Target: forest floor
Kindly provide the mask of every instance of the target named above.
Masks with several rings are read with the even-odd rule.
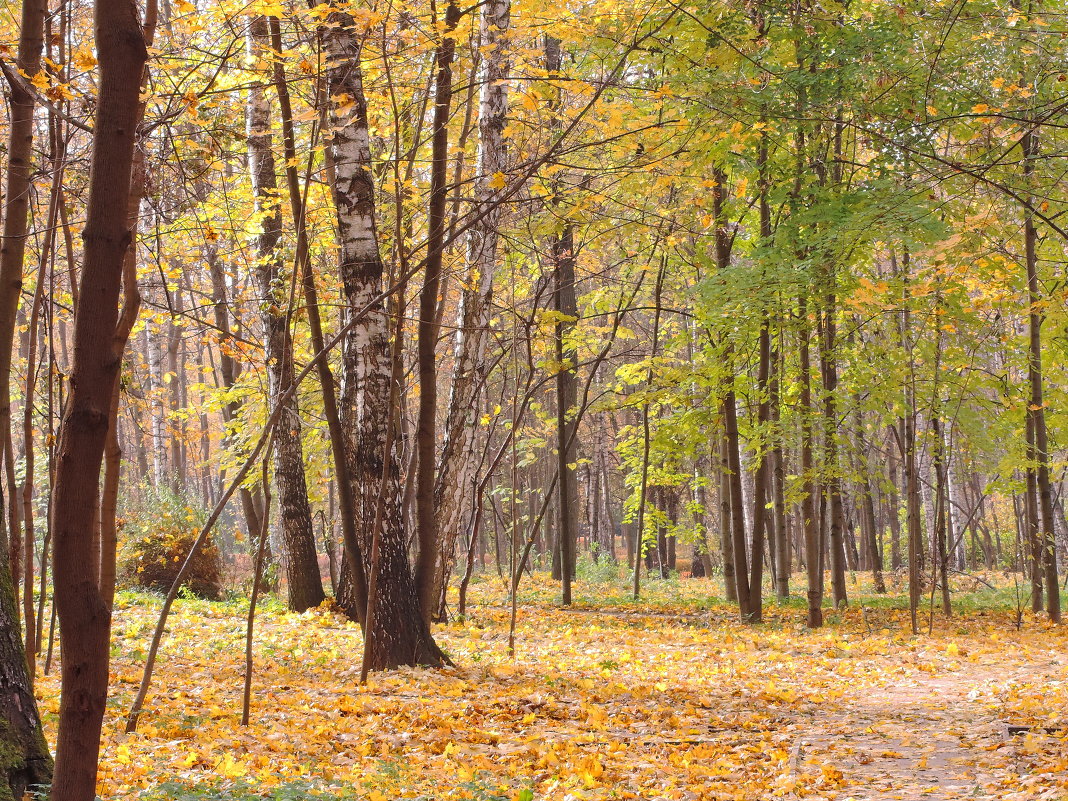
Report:
[[[580,580],[575,610],[555,608],[556,587],[538,576],[521,592],[515,658],[507,653],[508,603],[496,577],[474,582],[468,616],[435,630],[457,667],[441,670],[408,669],[374,677],[359,687],[360,630],[326,609],[295,616],[269,604],[257,621],[252,725],[240,726],[244,638],[244,602],[178,601],[168,627],[152,692],[137,734],[122,735],[122,719],[140,677],[149,635],[161,604],[151,595],[123,593],[116,609],[112,693],[105,730],[100,796],[106,799],[397,799],[747,799],[1068,799],[1068,633],[1017,609],[1011,579],[986,577],[1002,587],[958,586],[955,616],[947,621],[936,609],[931,634],[910,635],[904,595],[869,596],[862,584],[852,586],[853,606],[829,614],[826,628],[806,630],[800,601],[767,607],[765,624],[741,626],[711,580],[650,581],[640,604],[631,603],[624,581],[600,573],[596,581]],[[58,679],[54,669],[37,687],[50,729],[58,711]],[[1011,737],[1006,724],[1034,727]]]

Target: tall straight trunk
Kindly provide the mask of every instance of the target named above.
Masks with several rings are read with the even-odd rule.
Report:
[[[722,558],[726,600],[730,602],[738,602],[738,596],[732,536],[732,518],[730,494],[730,473],[726,434],[719,431],[718,456],[717,462],[719,466],[718,477],[719,522],[720,546]]]
[[[863,416],[857,401],[857,410],[854,414],[855,438],[855,451],[857,455],[859,494],[859,504],[858,515],[861,521],[861,528],[868,559],[868,568],[872,571],[873,585],[876,593],[881,594],[887,592],[883,575],[883,561],[879,543],[879,528],[876,511],[875,487],[871,478],[874,472],[864,437]]]
[[[436,344],[438,335],[437,313],[446,228],[447,175],[449,164],[449,120],[453,92],[452,65],[455,53],[454,33],[460,14],[458,6],[450,0],[445,12],[443,37],[436,50],[435,98],[432,131],[431,171],[427,220],[428,233],[423,285],[420,293],[417,350],[419,393],[416,439],[415,507],[419,550],[414,572],[422,614],[428,625],[438,605],[436,578],[439,552],[439,541],[435,497],[437,386]]]
[[[453,376],[444,424],[444,433],[435,489],[440,550],[437,581],[439,595],[443,592],[453,565],[459,534],[464,488],[471,484],[468,474],[474,466],[473,434],[475,429],[476,395],[487,371],[484,362],[489,333],[501,214],[499,199],[502,189],[499,178],[507,169],[507,140],[504,135],[508,110],[507,78],[509,62],[506,40],[510,22],[511,0],[487,0],[480,8],[481,86],[479,100],[477,167],[473,190],[473,212],[477,218],[469,231],[467,241],[467,273],[457,311],[457,322],[453,342]]]
[[[144,330],[145,346],[148,353],[149,381],[151,396],[151,418],[150,423],[153,465],[153,485],[158,489],[165,485],[168,473],[165,422],[166,410],[162,401],[163,373],[161,332],[159,326],[146,325]],[[154,300],[150,293],[149,300]]]
[[[357,519],[358,542],[346,535],[345,552],[352,565],[363,564],[365,575],[377,577],[374,591],[368,579],[368,608],[374,607],[375,615],[365,623],[365,636],[370,644],[365,665],[374,671],[404,665],[441,665],[446,659],[434,642],[420,608],[416,585],[409,560],[396,451],[390,445],[392,368],[389,350],[388,320],[382,298],[384,268],[377,240],[367,112],[360,61],[363,35],[361,26],[345,11],[333,11],[319,32],[327,59],[330,143],[336,173],[335,198],[338,226],[339,266],[347,315],[359,315],[345,334],[343,345],[343,379],[340,405],[346,438],[346,454]],[[376,555],[370,548],[375,537],[379,540]]]
[[[916,449],[916,406],[915,361],[910,327],[911,317],[908,305],[909,287],[910,253],[906,250],[902,258],[903,300],[900,322],[900,336],[902,347],[907,349],[909,357],[909,373],[905,388],[905,414],[902,421],[902,437],[905,480],[907,548],[910,618],[912,633],[918,634],[918,611],[922,593],[922,512]]]
[[[783,367],[780,353],[777,347],[773,353],[771,378],[769,385],[770,418],[774,428],[772,433],[773,439],[771,454],[774,527],[776,570],[775,585],[777,599],[786,600],[790,595],[789,584],[792,564],[790,539],[788,535],[786,501],[786,475],[785,452],[780,417],[780,377]]]
[[[573,229],[569,224],[552,244],[554,307],[558,314],[554,329],[554,341],[557,364],[556,383],[556,435],[557,466],[559,478],[558,511],[558,530],[561,560],[562,604],[567,607],[571,604],[572,584],[576,566],[576,521],[578,502],[578,489],[573,465],[577,462],[577,439],[574,435],[577,394],[576,364],[577,355],[568,338],[577,314],[575,293],[574,248]],[[655,313],[659,320],[660,312],[658,307]]]
[[[823,298],[824,304],[820,318],[821,349],[820,358],[823,394],[824,452],[824,484],[830,514],[828,543],[833,599],[836,608],[847,604],[847,595],[845,579],[846,565],[845,542],[845,521],[838,451],[837,396],[836,304],[833,269],[829,269],[828,283]]]
[[[817,628],[822,626],[823,567],[820,531],[821,523],[816,510],[817,489],[815,479],[813,456],[813,438],[811,382],[811,363],[807,306],[803,294],[799,301],[799,345],[801,389],[799,401],[801,424],[801,442],[800,451],[801,469],[804,491],[801,502],[801,512],[804,535],[807,585],[807,624],[809,628]]]
[[[185,468],[183,459],[184,421],[181,415],[177,414],[182,408],[180,384],[182,380],[182,371],[180,367],[180,355],[183,351],[183,326],[178,323],[184,310],[183,295],[180,289],[173,296],[172,302],[175,314],[170,320],[167,341],[167,372],[170,378],[169,382],[165,381],[169,397],[169,422],[167,426],[169,436],[170,466],[169,480],[174,493],[179,494],[185,492]]]
[[[109,422],[104,454],[104,473],[101,492],[99,544],[100,552],[98,573],[101,593],[106,599],[114,596],[116,583],[116,562],[118,542],[118,501],[122,462],[122,451],[119,432],[119,420],[121,381],[121,365],[115,376],[109,412]],[[123,259],[123,304],[116,330],[116,337],[126,343],[133,329],[141,306],[141,297],[137,284],[137,255],[136,240],[141,203],[145,193],[147,174],[146,156],[143,147],[138,140],[135,144],[127,206],[127,219],[131,240]],[[147,48],[151,47],[154,39],[158,5],[152,0],[146,8],[143,36]],[[140,101],[137,111],[137,126],[143,122],[146,103]],[[147,67],[143,72],[141,84],[143,92],[149,78]]]
[[[932,460],[935,473],[935,523],[932,540],[935,552],[932,564],[938,572],[943,612],[947,618],[952,616],[951,598],[948,577],[948,490],[946,478],[944,443],[939,417],[936,412],[931,418],[931,424],[934,443]]]
[[[754,623],[762,620],[763,569],[766,532],[769,528],[774,536],[774,522],[767,513],[767,498],[770,473],[769,451],[761,447],[756,456],[757,461],[754,478],[752,505],[753,513],[752,558],[751,562],[749,619]],[[759,396],[757,412],[757,421],[761,431],[767,431],[770,419],[769,379],[772,359],[769,315],[765,314],[762,319],[758,342],[758,365],[757,388]]]
[[[639,505],[634,537],[632,590],[633,600],[638,600],[640,592],[640,577],[642,557],[645,549],[645,532],[646,512],[648,500],[651,439],[649,403],[647,399],[642,406],[641,418],[642,434],[642,460],[639,491]],[[661,302],[665,265],[663,261],[658,271],[654,291],[654,316],[650,359],[656,359],[661,311]],[[651,362],[646,374],[646,391],[651,389],[654,372]]]
[[[1025,423],[1026,432],[1025,437],[1028,464],[1025,471],[1024,518],[1025,541],[1029,557],[1028,561],[1031,586],[1031,601],[1032,611],[1037,613],[1044,609],[1044,587],[1042,561],[1042,542],[1041,525],[1038,500],[1037,472],[1034,465],[1036,453],[1034,419],[1033,414],[1028,414]]]
[[[889,442],[887,448],[887,468],[892,489],[886,495],[887,514],[890,530],[891,570],[899,570],[902,566],[899,498],[904,493],[906,486],[904,475],[903,463],[895,456],[893,442]],[[896,440],[897,435],[890,430],[891,439]],[[899,473],[901,478],[899,483]]]
[[[740,616],[743,621],[750,621],[752,612],[750,584],[746,546],[746,531],[745,508],[742,486],[742,473],[735,393],[731,388],[725,395],[721,404],[721,412],[724,422],[725,443],[728,473],[728,488],[731,512],[731,538]],[[759,554],[754,554],[754,559],[763,557]]]
[[[52,801],[94,801],[102,721],[106,701],[112,599],[104,597],[96,580],[93,516],[85,511],[98,509],[100,475],[114,384],[126,342],[116,335],[124,260],[131,243],[127,214],[141,81],[148,55],[136,4],[128,0],[97,0],[94,9],[94,32],[100,76],[94,128],[84,242],[84,261],[74,326],[74,355],[71,373],[71,388],[61,428],[53,511],[55,546],[54,565],[55,601],[63,646],[61,696],[54,776],[51,791]]]
[[[255,85],[248,90],[248,150],[254,202],[261,228],[255,238],[256,274],[259,287],[261,316],[266,336],[266,356],[271,406],[282,403],[284,407],[274,433],[274,481],[278,496],[289,608],[299,613],[321,604],[325,596],[319,568],[305,474],[300,419],[296,393],[290,392],[294,378],[293,341],[290,328],[292,301],[291,277],[285,275],[280,247],[282,221],[277,202],[277,183],[271,133],[271,111],[268,99],[262,87]],[[263,58],[271,50],[268,18],[259,15],[249,23],[247,45],[251,58]]]
[[[724,444],[725,488],[729,497],[731,550],[734,569],[734,576],[740,615],[743,621],[748,620],[750,615],[750,588],[749,565],[746,552],[745,509],[742,487],[742,475],[737,420],[736,397],[731,378],[725,378],[720,403],[720,416],[723,424]],[[733,237],[729,230],[724,210],[726,175],[724,171],[717,167],[712,171],[712,179],[715,185],[712,190],[713,203],[712,214],[715,225],[715,262],[718,271],[725,271],[730,265]],[[724,360],[728,361],[733,354],[729,343],[725,349]]]
[[[18,592],[21,551],[20,509],[16,496],[11,420],[11,370],[22,285],[33,169],[34,97],[22,80],[31,79],[40,71],[47,4],[46,0],[23,0],[16,67],[23,77],[20,81],[9,67],[3,68],[9,84],[9,107],[7,165],[2,236],[0,240],[0,441],[4,446],[4,472],[8,488],[7,515],[10,577],[14,592]]]
[[[1038,536],[1041,577],[1045,585],[1047,611],[1052,621],[1059,623],[1061,618],[1052,491],[1049,470],[1049,458],[1042,369],[1042,347],[1041,330],[1044,316],[1040,306],[1041,299],[1036,248],[1038,235],[1033,212],[1029,208],[1025,212],[1024,237],[1029,309],[1028,318],[1028,380],[1030,389],[1028,411],[1033,431],[1033,450],[1029,455],[1034,466],[1040,524]],[[1023,168],[1025,181],[1030,184],[1035,161],[1040,155],[1037,129],[1030,129],[1021,141],[1024,158]]]

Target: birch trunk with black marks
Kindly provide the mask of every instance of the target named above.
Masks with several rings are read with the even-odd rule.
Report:
[[[344,337],[342,358],[343,370],[340,404],[346,437],[346,452],[360,542],[345,541],[346,556],[355,564],[362,564],[366,575],[377,574],[376,588],[369,602],[376,610],[364,633],[370,642],[367,665],[374,671],[404,665],[441,665],[447,660],[434,642],[420,610],[416,586],[408,555],[397,454],[393,448],[386,450],[388,428],[394,424],[391,412],[391,368],[388,321],[382,297],[384,270],[377,239],[369,133],[360,59],[365,30],[347,12],[331,12],[320,32],[327,62],[330,144],[336,172],[335,198],[338,228],[339,266],[347,315],[361,315]],[[372,547],[378,497],[382,498],[377,564],[372,564]]]

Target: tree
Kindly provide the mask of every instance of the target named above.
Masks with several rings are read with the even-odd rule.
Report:
[[[137,6],[128,0],[97,0],[94,6],[94,32],[100,70],[98,101],[95,117],[84,243],[84,261],[74,329],[74,352],[69,399],[60,430],[60,445],[54,492],[55,600],[63,645],[60,712],[51,798],[55,801],[94,801],[102,721],[107,695],[112,599],[101,594],[94,542],[93,516],[84,512],[99,508],[99,479],[115,381],[127,341],[117,335],[119,297],[126,253],[132,241],[127,215],[142,75],[148,56]]]

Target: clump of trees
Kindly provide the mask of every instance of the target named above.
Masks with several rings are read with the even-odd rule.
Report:
[[[808,594],[807,624],[821,626],[824,605],[849,603],[848,570],[870,571],[877,589],[901,573],[918,631],[921,593],[933,591],[949,616],[953,574],[997,567],[1022,573],[1033,608],[1060,621],[1058,562],[1065,548],[1062,393],[1066,363],[1051,341],[1063,323],[1063,52],[1060,7],[986,3],[823,6],[809,3],[564,4],[552,12],[514,0],[387,7],[97,0],[91,5],[23,0],[16,54],[1,55],[9,92],[0,300],[0,416],[7,559],[0,559],[0,626],[12,748],[8,785],[15,798],[51,770],[31,692],[49,602],[58,613],[64,679],[52,797],[92,800],[108,677],[111,610],[120,552],[138,553],[139,568],[168,559],[167,598],[129,726],[137,726],[170,607],[181,585],[211,578],[211,533],[219,524],[244,530],[254,571],[276,560],[289,607],[304,612],[332,594],[365,631],[364,671],[447,663],[431,625],[463,609],[473,572],[495,570],[514,593],[531,563],[550,565],[569,606],[579,554],[627,562],[633,593],[684,563],[719,580],[744,621],[760,621],[767,595]],[[119,526],[120,499],[142,509],[164,491],[212,510],[170,542],[148,515]]]

